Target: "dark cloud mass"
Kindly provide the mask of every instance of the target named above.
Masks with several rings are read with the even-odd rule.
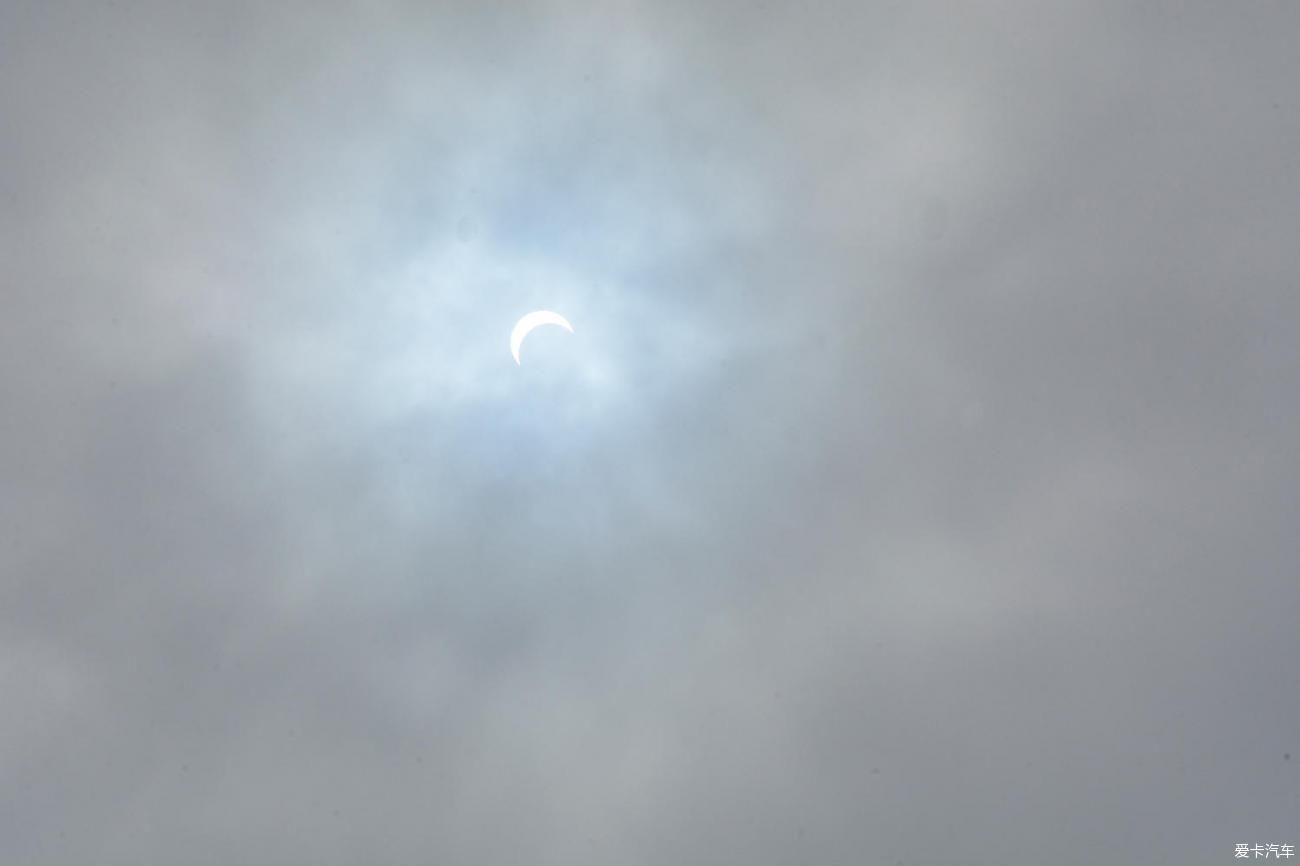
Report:
[[[1237,843],[1299,843],[1300,607],[1300,7],[1290,3],[445,3],[0,3],[0,862],[19,864],[1016,864],[1227,864]],[[534,334],[517,369],[506,347],[513,320],[538,306],[563,311],[578,331]]]

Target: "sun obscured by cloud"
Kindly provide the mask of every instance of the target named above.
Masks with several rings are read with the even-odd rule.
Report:
[[[1295,13],[1282,7],[904,6],[839,2],[790,7],[723,3],[348,4],[5,4],[0,13],[0,570],[0,746],[0,862],[75,863],[960,862],[1218,862],[1237,840],[1282,840],[1297,809],[1294,671],[1297,320],[1293,233],[1300,182]],[[535,334],[516,368],[506,341],[517,317],[538,307],[564,312],[576,333]]]

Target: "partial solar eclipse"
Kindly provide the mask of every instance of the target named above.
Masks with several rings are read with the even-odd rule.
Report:
[[[524,316],[517,322],[512,331],[510,341],[511,353],[517,365],[521,365],[520,350],[523,342],[530,332],[539,326],[548,325],[555,325],[563,328],[571,333],[575,332],[572,326],[563,316],[553,312],[541,310],[532,312]]]

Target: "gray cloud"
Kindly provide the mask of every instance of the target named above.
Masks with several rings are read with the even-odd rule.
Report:
[[[0,8],[0,685],[0,860],[35,864],[112,863],[1224,863],[1237,842],[1299,842],[1300,708],[1299,403],[1297,13],[1284,5],[1066,6],[675,4],[367,5],[17,4]],[[518,369],[505,345],[515,317],[537,306],[563,310],[578,333],[534,336]]]

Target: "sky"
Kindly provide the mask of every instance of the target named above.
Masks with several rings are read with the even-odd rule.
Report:
[[[1300,843],[1300,6],[1293,3],[539,2],[0,2],[0,862],[70,864],[718,864],[1225,864],[1238,844]],[[539,307],[563,313],[576,331],[537,330],[516,367],[507,341],[517,318]]]

